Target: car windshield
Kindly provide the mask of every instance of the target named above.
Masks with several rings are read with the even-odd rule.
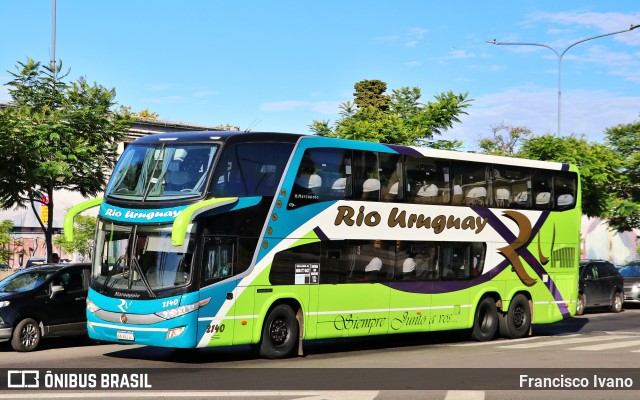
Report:
[[[624,267],[619,270],[620,274],[625,277],[640,277],[640,265],[629,265]]]
[[[96,244],[96,256],[93,261],[92,276],[94,280],[94,289],[103,290],[107,287],[115,290],[135,292],[146,292],[153,298],[158,290],[182,286],[189,283],[191,279],[191,260],[194,243],[188,232],[184,246],[173,246],[171,242],[171,226],[142,226],[120,225],[105,221],[100,221]],[[134,256],[129,260],[129,253]]]
[[[201,144],[162,143],[158,144],[131,145],[123,153],[113,173],[106,191],[107,196],[125,200],[147,200],[152,201],[171,200],[201,196],[205,188],[209,171],[218,148],[215,144]]]
[[[54,274],[54,272],[48,271],[25,271],[16,273],[0,281],[0,292],[24,292],[38,287]]]

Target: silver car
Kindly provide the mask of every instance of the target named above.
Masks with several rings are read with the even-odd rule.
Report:
[[[624,277],[624,302],[631,303],[640,303],[640,261],[633,261],[619,270],[620,274]]]

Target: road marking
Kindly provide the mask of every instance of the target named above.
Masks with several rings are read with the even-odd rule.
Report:
[[[544,347],[561,345],[581,343],[592,342],[597,341],[612,340],[627,339],[633,336],[613,335],[611,336],[595,336],[561,339],[542,342],[531,343],[527,343],[511,345],[501,346],[497,346],[498,348],[511,349],[528,349],[540,347]]]
[[[446,396],[444,400],[484,400],[485,396],[485,391],[455,391],[451,390],[453,391],[448,391]]]
[[[631,340],[629,341],[624,341],[611,343],[607,343],[595,345],[578,347],[567,349],[570,350],[578,350],[595,351],[620,348],[635,346],[640,345],[640,340]]]

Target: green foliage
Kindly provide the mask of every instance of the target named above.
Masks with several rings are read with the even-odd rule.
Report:
[[[613,205],[612,215],[610,224],[620,231],[625,231],[640,227],[640,121],[624,125],[619,125],[605,130],[605,142],[613,149],[621,165],[618,170],[619,177],[614,188],[617,200]]]
[[[90,258],[95,236],[96,225],[97,221],[95,217],[81,215],[77,215],[74,219],[74,240],[71,242],[66,241],[64,235],[56,235],[53,240],[54,244],[64,250],[64,252],[69,254],[78,253],[82,255],[86,258]]]
[[[94,196],[103,190],[107,178],[117,159],[117,145],[127,131],[133,119],[128,112],[117,112],[110,110],[115,104],[115,90],[88,83],[84,77],[72,82],[67,82],[68,71],[62,74],[62,62],[52,66],[29,59],[24,63],[19,62],[13,71],[8,71],[13,78],[7,85],[13,104],[0,111],[0,152],[4,160],[0,164],[0,208],[25,207],[30,206],[40,222],[46,238],[48,254],[51,254],[52,217],[45,226],[37,212],[37,204],[43,196],[49,196],[49,216],[53,217],[54,205],[54,191],[62,189],[79,192],[84,196]]]
[[[314,121],[310,126],[311,131],[320,136],[408,145],[414,145],[453,149],[462,146],[458,140],[447,143],[443,140],[433,140],[435,135],[441,135],[455,123],[460,122],[458,118],[470,104],[467,94],[455,94],[451,91],[437,94],[434,101],[425,104],[420,103],[421,91],[417,86],[412,88],[404,87],[394,90],[390,96],[385,95],[386,83],[376,80],[367,80],[356,83],[355,101],[340,104],[340,117],[332,127],[328,121]]]
[[[482,153],[494,155],[509,156],[516,154],[519,146],[531,136],[531,132],[529,129],[522,127],[508,126],[500,123],[498,126],[491,126],[492,136],[487,138],[480,138],[478,141],[478,145]]]
[[[355,98],[354,103],[361,109],[372,107],[375,109],[383,112],[388,110],[389,106],[389,97],[383,93],[387,91],[387,85],[385,82],[378,80],[364,80],[354,84],[355,91],[354,96]]]
[[[13,228],[13,223],[9,220],[5,220],[0,223],[0,263],[9,264],[9,260],[13,257],[13,252],[10,247],[12,238],[11,238],[10,234]]]

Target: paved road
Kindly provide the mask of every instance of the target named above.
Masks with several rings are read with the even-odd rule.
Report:
[[[238,374],[248,371],[265,378],[274,373],[273,383],[284,375],[312,382],[309,390],[293,381],[271,391],[245,392],[238,386],[234,392],[188,391],[170,393],[174,398],[195,397],[304,399],[403,399],[407,398],[462,399],[508,399],[518,396],[535,399],[576,398],[576,391],[516,391],[466,390],[465,383],[445,388],[461,390],[405,390],[418,387],[425,382],[466,382],[474,388],[474,379],[486,382],[489,389],[518,373],[529,374],[533,368],[545,368],[549,374],[573,373],[575,368],[588,368],[587,372],[600,373],[602,368],[623,368],[636,374],[640,352],[640,307],[627,307],[621,314],[596,311],[554,325],[534,326],[534,336],[519,340],[500,340],[478,343],[467,340],[468,332],[461,332],[381,337],[357,340],[323,341],[305,344],[305,356],[287,360],[258,360],[248,346],[192,351],[181,351],[143,346],[88,343],[78,346],[77,340],[49,340],[40,352],[15,353],[5,344],[0,346],[0,368],[38,369],[47,368],[79,368],[83,371],[122,369],[126,371],[142,371],[146,368],[162,368],[154,371],[157,386],[195,387],[181,384],[191,377],[206,388],[216,388],[216,379],[231,385]],[[339,382],[363,380],[365,374],[371,373],[370,368],[378,368],[370,379],[376,389],[353,392],[338,390]],[[580,392],[581,398],[639,398],[640,391],[608,391]],[[45,396],[81,397],[108,396],[100,392],[66,393],[56,392]],[[408,382],[399,373],[417,374],[417,368],[430,368],[430,379],[410,378]],[[141,396],[150,398],[167,395],[154,391],[129,393],[126,397]],[[30,398],[28,393],[15,392],[0,394],[4,398]],[[462,374],[455,378],[438,373],[447,367],[452,374]],[[640,388],[640,378],[633,385]],[[623,375],[625,370],[615,371]]]

